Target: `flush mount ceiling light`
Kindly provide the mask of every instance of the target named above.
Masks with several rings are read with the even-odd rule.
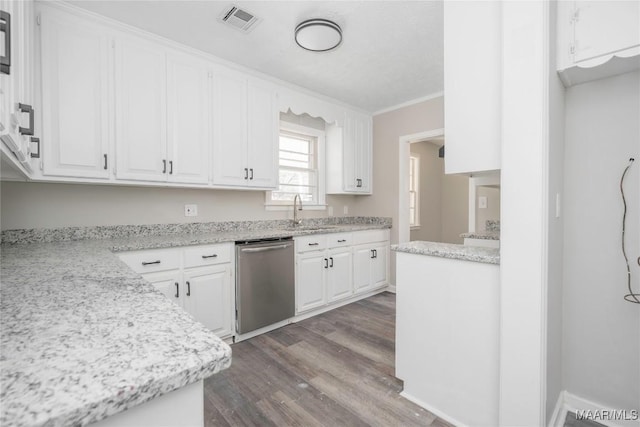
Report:
[[[317,52],[329,51],[337,47],[342,42],[342,32],[340,27],[334,22],[324,19],[311,19],[303,22],[298,25],[295,30],[295,39],[297,44],[301,47],[307,50]]]

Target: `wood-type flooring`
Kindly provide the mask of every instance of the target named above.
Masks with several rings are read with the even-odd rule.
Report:
[[[395,294],[385,292],[233,345],[232,364],[230,368],[205,380],[204,403],[205,426],[425,426],[442,427],[451,425],[401,396],[402,382],[394,377],[395,349]]]

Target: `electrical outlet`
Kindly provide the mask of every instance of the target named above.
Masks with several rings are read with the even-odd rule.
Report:
[[[184,206],[184,213],[185,217],[194,217],[198,215],[197,209],[197,205],[195,204],[187,204],[185,205]]]
[[[344,215],[348,215],[348,206],[346,205],[344,205],[343,209],[343,213]]]

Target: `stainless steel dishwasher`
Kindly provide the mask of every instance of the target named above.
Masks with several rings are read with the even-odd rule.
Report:
[[[291,237],[287,238],[236,242],[236,304],[237,314],[236,326],[238,334],[243,334],[295,316],[294,263],[294,243]]]

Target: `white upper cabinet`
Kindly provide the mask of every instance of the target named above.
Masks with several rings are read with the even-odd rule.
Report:
[[[344,114],[343,126],[333,125],[327,126],[327,138],[326,142],[327,148],[327,194],[372,194],[372,121],[370,116],[355,112],[349,111]]]
[[[640,68],[640,2],[634,1],[558,1],[558,30],[557,63],[561,78],[566,86],[627,72]]]
[[[249,173],[247,163],[247,82],[245,77],[236,73],[219,70],[215,70],[214,75],[214,92],[213,96],[214,108],[213,173],[213,183],[219,185],[246,186]]]
[[[108,93],[110,61],[108,36],[104,28],[87,23],[70,15],[57,14],[52,11],[41,15],[41,51],[42,85],[43,162],[45,175],[96,178],[109,178],[109,168],[111,161],[109,153],[109,97]]]
[[[279,115],[275,102],[276,96],[275,88],[267,83],[248,78],[239,73],[218,69],[214,73],[214,130],[213,153],[213,184],[218,185],[269,189],[277,186],[277,143]]]
[[[247,164],[249,168],[249,183],[250,187],[267,188],[275,188],[277,184],[279,125],[279,115],[275,101],[277,96],[273,87],[267,83],[251,78],[248,83],[248,146],[247,153],[248,157]]]
[[[444,3],[444,89],[445,117],[445,173],[467,173],[500,169],[501,131],[501,26],[501,2],[492,2],[457,1]]]
[[[168,91],[167,97],[169,181],[173,182],[206,184],[209,179],[209,166],[211,134],[211,108],[210,104],[211,94],[211,73],[208,64],[185,55],[170,54],[167,61]]]
[[[116,154],[117,158],[116,175],[119,179],[154,181],[166,181],[170,166],[167,157],[167,97],[166,54],[161,47],[131,38],[123,38],[116,41],[115,61],[116,79]]]
[[[2,27],[0,53],[1,58],[0,81],[0,138],[2,142],[2,153],[10,153],[7,158],[15,164],[22,173],[30,174],[32,170],[31,163],[31,138],[37,136],[34,126],[35,120],[33,58],[33,41],[34,27],[33,0],[19,1],[1,0],[0,5]]]

